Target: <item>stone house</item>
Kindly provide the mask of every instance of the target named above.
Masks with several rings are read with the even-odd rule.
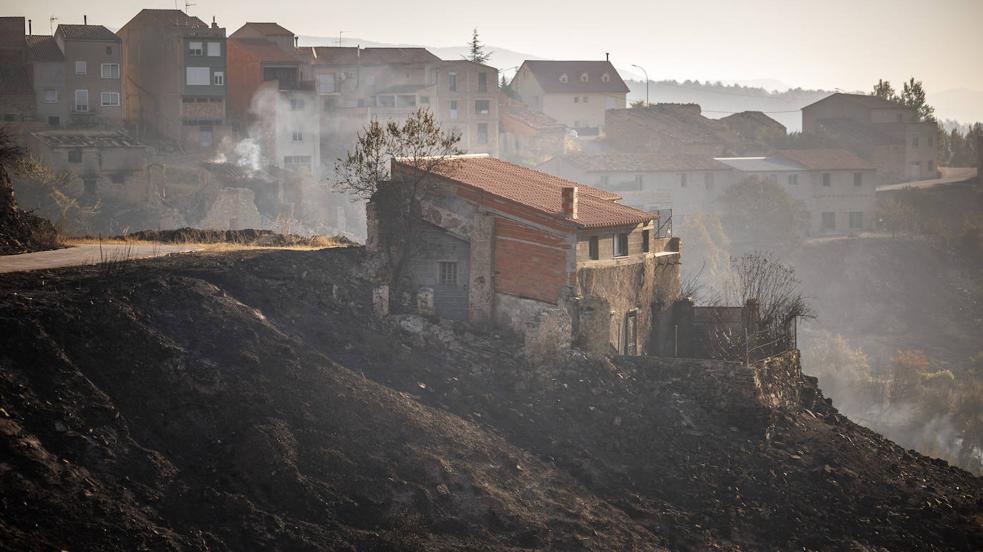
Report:
[[[579,137],[595,137],[600,135],[606,126],[606,111],[626,108],[628,87],[609,60],[593,61],[526,60],[518,69],[510,84],[511,89],[530,110],[538,111],[576,131]]]
[[[460,156],[428,176],[434,189],[421,206],[423,230],[418,238],[420,245],[409,262],[409,288],[416,290],[420,310],[445,318],[508,328],[525,337],[528,352],[543,352],[572,345],[600,353],[655,354],[668,350],[670,305],[679,293],[679,240],[657,235],[657,216],[618,203],[619,195],[486,156]],[[388,213],[381,212],[378,198],[369,203],[369,249],[383,251]],[[393,181],[384,193],[400,193],[399,181],[420,176],[421,172],[407,161],[394,160],[392,166]]]
[[[877,168],[879,183],[885,184],[934,178],[938,176],[936,139],[938,131],[937,124],[933,122],[921,122],[912,110],[899,103],[871,95],[836,93],[802,108],[803,133],[823,136],[869,161]]]
[[[68,190],[72,195],[92,200],[99,198],[109,198],[131,202],[146,202],[155,192],[148,186],[147,171],[151,153],[150,148],[118,130],[53,129],[28,133],[27,139],[28,147],[39,156],[42,162],[55,171],[69,171],[75,176],[74,185]]]
[[[502,158],[525,164],[537,164],[564,153],[566,148],[567,129],[564,125],[539,111],[532,111],[519,102],[503,97],[500,107],[500,127],[499,144]]]
[[[171,140],[186,151],[210,153],[223,138],[233,134],[227,123],[227,54],[226,31],[214,22],[210,25],[177,9],[143,9],[117,32],[123,43],[123,72],[127,74],[124,87],[125,122],[137,135]]]
[[[555,157],[540,165],[539,169],[554,175],[574,181],[588,183],[619,194],[624,204],[648,212],[671,211],[672,222],[678,224],[687,216],[699,211],[711,211],[714,203],[733,182],[734,172],[731,167],[710,157],[683,153],[653,152],[649,153],[612,153],[594,154],[576,153]]]
[[[738,134],[724,122],[703,116],[701,107],[697,104],[656,104],[643,107],[606,111],[606,144],[613,150],[625,152],[649,152],[656,151],[697,155],[711,157],[734,154],[742,142]]]
[[[876,222],[877,207],[876,190],[877,183],[875,166],[847,150],[823,149],[781,150],[774,155],[766,157],[742,157],[720,158],[716,160],[734,169],[740,175],[736,178],[754,177],[779,184],[804,207],[809,216],[808,227],[809,235],[844,235],[855,234],[873,229]]]

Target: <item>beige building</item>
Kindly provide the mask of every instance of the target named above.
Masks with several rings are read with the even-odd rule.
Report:
[[[651,153],[619,153],[589,154],[577,153],[556,157],[540,165],[538,169],[562,178],[592,185],[619,194],[624,204],[649,213],[664,212],[663,221],[667,219],[666,210],[671,210],[672,222],[678,225],[684,218],[696,212],[713,210],[716,199],[733,183],[734,171],[731,167],[710,157],[681,153],[655,152]]]
[[[900,103],[869,95],[836,93],[802,108],[803,133],[825,136],[871,162],[877,169],[879,180],[882,184],[933,178],[938,175],[936,142],[938,130],[937,123],[919,121],[916,113]]]
[[[605,124],[605,112],[612,109],[624,109],[629,89],[610,61],[567,61],[527,60],[520,66],[509,87],[529,109],[541,112],[576,131],[579,137],[593,137],[601,134]]]
[[[801,204],[809,216],[808,226],[810,235],[849,235],[871,230],[875,227],[877,210],[876,192],[876,169],[872,164],[848,151],[832,149],[782,150],[775,155],[767,157],[743,157],[717,158],[718,161],[733,168],[738,174],[735,179],[754,177],[781,185],[791,197]]]
[[[494,67],[465,60],[449,60],[440,62],[437,67],[437,81],[433,89],[431,106],[443,128],[453,130],[461,134],[460,148],[469,153],[487,153],[493,156],[498,156],[499,116],[499,103],[498,70]]]
[[[226,58],[227,52],[226,31],[214,22],[210,25],[179,10],[167,9],[143,9],[118,31],[124,45],[125,98],[123,102],[127,124],[139,135],[170,140],[186,151],[210,152],[223,137],[231,134],[226,119]]]

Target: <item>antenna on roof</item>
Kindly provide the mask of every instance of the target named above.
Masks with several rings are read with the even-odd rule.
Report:
[[[54,21],[58,20],[59,18],[54,16],[50,16],[52,17],[49,17],[49,31],[52,35],[53,33],[53,25]]]
[[[339,30],[338,35],[338,41],[337,45],[340,46],[342,45],[342,36],[344,32],[349,32],[347,31]]]
[[[187,0],[185,0],[185,11],[187,14],[190,10],[190,7],[195,6],[197,5]]]

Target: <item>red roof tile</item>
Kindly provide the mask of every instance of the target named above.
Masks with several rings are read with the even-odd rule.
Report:
[[[435,63],[440,62],[439,58],[424,48],[377,47],[371,48],[347,47],[305,47],[298,49],[310,58],[311,63],[319,65],[378,65]]]
[[[551,175],[487,156],[461,156],[435,173],[457,183],[535,210],[561,221],[571,223],[580,228],[602,228],[640,224],[653,220],[654,215],[617,203],[620,196],[612,192],[570,181]],[[563,187],[578,187],[578,216],[575,220],[563,214],[561,192]]]
[[[229,48],[237,48],[246,52],[254,58],[266,62],[278,62],[299,63],[301,60],[300,56],[294,51],[286,52],[275,44],[263,38],[232,38],[228,40]]]
[[[51,35],[28,35],[26,38],[30,61],[43,62],[57,62],[64,61],[64,55],[57,43]]]
[[[120,38],[113,32],[101,25],[59,24],[55,32],[56,35],[61,35],[68,40],[84,40],[107,41],[119,42]]]
[[[293,32],[274,22],[246,22],[243,26],[230,35],[230,37],[238,38],[242,34],[247,34],[249,30],[265,36],[285,36],[294,37]]]
[[[834,149],[800,149],[798,150],[783,150],[779,152],[780,156],[800,164],[812,170],[872,170],[876,168],[865,160],[846,150]]]

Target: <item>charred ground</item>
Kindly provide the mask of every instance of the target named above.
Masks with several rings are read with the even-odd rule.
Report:
[[[272,251],[193,256],[55,272],[6,275],[0,282],[0,540],[17,549],[311,549],[774,549],[983,549],[983,480],[897,446],[837,414],[808,379],[794,381],[796,400],[782,408],[770,407],[745,392],[751,373],[739,365],[683,360],[592,359],[572,354],[541,367],[528,366],[510,338],[403,316],[382,323],[373,318],[360,248],[306,252]]]

